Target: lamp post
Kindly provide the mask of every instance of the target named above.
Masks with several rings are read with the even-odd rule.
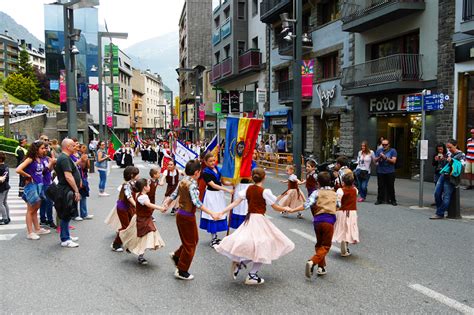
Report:
[[[77,9],[94,7],[99,5],[99,0],[74,0],[61,4],[63,8],[64,36],[64,43],[65,45],[64,54],[66,73],[67,112],[68,132],[69,137],[78,137],[77,124],[77,87],[75,73],[76,62],[75,55],[79,53],[78,49],[73,44],[79,40],[81,31],[74,28],[74,10]]]
[[[157,105],[157,107],[164,107],[165,111],[164,123],[163,130],[164,134],[166,132],[167,120],[167,105]],[[156,116],[155,118],[157,118]]]
[[[98,32],[98,61],[99,69],[98,67],[99,76],[98,74],[99,94],[99,128],[100,140],[106,140],[106,120],[107,106],[105,106],[105,102],[102,100],[105,94],[103,90],[103,78],[102,55],[102,37],[108,37],[112,43],[112,38],[119,39],[128,39],[128,33],[106,32]],[[109,66],[109,70],[112,74],[111,77],[113,78],[112,67]],[[112,94],[113,92],[113,80],[111,82]],[[110,53],[110,60],[112,59],[112,55]]]
[[[173,98],[173,91],[163,91],[164,94],[170,94],[170,103],[171,121],[170,129],[173,133],[174,127],[174,117]]]
[[[10,130],[10,117],[9,104],[8,95],[5,93],[4,92],[2,102],[4,106],[4,135],[6,138],[10,138],[11,135]]]

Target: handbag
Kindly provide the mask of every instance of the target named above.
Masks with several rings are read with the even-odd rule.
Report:
[[[359,170],[357,174],[357,175],[360,180],[364,180],[368,179],[369,175],[369,172],[366,170]]]

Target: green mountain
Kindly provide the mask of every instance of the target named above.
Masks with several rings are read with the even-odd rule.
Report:
[[[12,37],[17,40],[25,39],[26,43],[31,43],[33,47],[37,48],[41,45],[44,49],[44,42],[38,39],[32,34],[24,27],[16,22],[12,17],[5,13],[0,11],[0,33],[5,33],[3,32],[8,31],[8,35]]]

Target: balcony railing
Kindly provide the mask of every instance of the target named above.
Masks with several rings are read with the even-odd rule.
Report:
[[[283,102],[292,101],[294,97],[293,88],[293,80],[289,80],[287,81],[283,81],[278,83],[278,98],[279,102]]]
[[[247,70],[259,70],[261,66],[261,63],[262,57],[259,49],[252,49],[245,52],[241,55],[239,57],[239,72],[241,72]]]
[[[221,68],[221,64],[219,63],[212,67],[212,72],[211,77],[212,77],[211,81],[213,82],[221,78],[222,74]]]
[[[230,18],[229,18],[226,23],[223,24],[221,28],[221,38],[223,39],[231,35],[232,31],[232,22]]]
[[[474,2],[471,0],[463,0],[463,6],[462,17],[463,21],[470,21],[474,20]]]
[[[342,6],[342,15],[341,19],[343,23],[343,31],[358,32],[362,32],[377,26],[405,16],[410,13],[420,10],[424,10],[425,6],[425,0],[367,0],[363,1],[351,0],[346,0]],[[361,2],[366,4],[358,4]]]
[[[266,23],[270,23],[274,21],[279,18],[279,14],[283,12],[282,10],[284,9],[292,3],[292,0],[263,0],[260,5],[260,18],[262,22]]]
[[[224,59],[221,64],[222,77],[225,77],[231,74],[232,74],[232,57],[227,57],[229,58]]]
[[[421,63],[422,55],[416,54],[397,54],[386,57],[369,61],[365,63],[352,66],[343,69],[343,77],[341,81],[341,84],[344,89],[348,89],[359,88],[374,85],[394,82],[409,81],[422,81],[422,67]]]

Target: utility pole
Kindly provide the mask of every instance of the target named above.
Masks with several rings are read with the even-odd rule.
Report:
[[[293,131],[292,140],[293,144],[292,148],[293,154],[293,163],[295,164],[297,177],[301,179],[302,171],[301,161],[302,151],[302,110],[301,95],[302,91],[301,76],[301,67],[300,63],[302,59],[302,0],[293,0],[293,8],[295,23],[294,22],[295,33],[295,37],[293,38],[294,58],[293,81],[294,96],[293,107]]]
[[[10,138],[11,137],[10,126],[10,116],[9,103],[8,96],[5,92],[3,95],[4,97],[2,101],[2,102],[4,106],[4,135],[6,138]]]
[[[64,40],[65,46],[64,50],[66,73],[67,108],[68,137],[73,138],[77,138],[78,134],[77,125],[77,101],[76,78],[75,68],[76,64],[75,59],[75,54],[70,52],[73,42],[70,35],[73,33],[74,27],[74,10],[65,5],[63,6],[64,22]]]

